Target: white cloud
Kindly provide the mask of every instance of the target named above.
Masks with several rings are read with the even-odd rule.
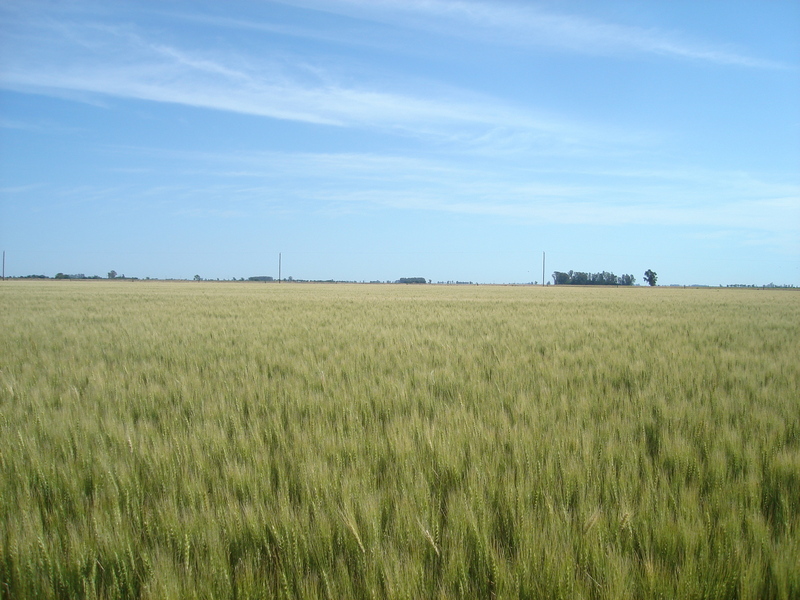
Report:
[[[486,39],[499,43],[527,46],[542,46],[589,54],[630,54],[641,53],[734,66],[773,69],[788,68],[784,63],[751,56],[728,46],[688,39],[682,35],[650,28],[626,26],[574,15],[549,11],[531,3],[524,3],[446,0],[280,0],[288,4],[435,31],[440,34]]]
[[[23,131],[42,134],[75,134],[82,130],[77,127],[69,127],[48,121],[41,121],[37,122],[0,118],[0,128]]]
[[[333,126],[377,127],[426,135],[444,135],[451,127],[515,127],[547,130],[561,126],[535,117],[528,112],[503,104],[495,98],[483,97],[460,90],[391,91],[380,85],[354,84],[302,59],[275,54],[257,57],[186,49],[162,42],[151,41],[131,28],[63,22],[52,23],[46,21],[33,26],[33,31],[12,34],[13,51],[7,53],[0,68],[0,86],[13,90],[71,97],[80,100],[86,94],[162,102]]]
[[[170,190],[171,197],[222,199],[246,205],[252,212],[271,211],[277,206],[297,211],[374,210],[431,211],[567,225],[609,225],[705,227],[713,231],[725,229],[766,232],[772,235],[796,235],[800,224],[800,184],[772,180],[747,173],[678,168],[653,170],[510,168],[502,161],[467,165],[429,158],[359,153],[292,153],[270,152],[213,154],[194,152],[179,153],[127,148],[117,151],[156,157],[174,177],[185,177],[185,191]],[[208,180],[194,181],[203,173]]]

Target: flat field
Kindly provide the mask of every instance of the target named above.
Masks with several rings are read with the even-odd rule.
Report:
[[[784,290],[195,283],[6,281],[0,284],[0,596],[7,598],[757,598],[800,598],[800,293]]]

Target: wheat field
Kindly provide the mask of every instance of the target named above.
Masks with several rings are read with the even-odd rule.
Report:
[[[2,598],[655,598],[788,599],[800,596],[800,294],[789,290],[136,282],[6,281],[0,285],[0,592]]]

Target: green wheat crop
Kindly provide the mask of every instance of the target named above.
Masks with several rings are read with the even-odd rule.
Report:
[[[800,295],[792,291],[609,288],[84,282],[5,282],[0,285],[0,596],[4,598],[784,598],[800,598]]]

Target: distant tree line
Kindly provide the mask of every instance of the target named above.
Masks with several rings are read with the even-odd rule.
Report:
[[[760,285],[750,284],[730,284],[726,287],[733,288],[777,288],[786,289],[795,288],[794,284],[789,284],[777,285],[771,282],[772,283]]]
[[[59,272],[55,275],[55,279],[100,279],[100,277],[96,275],[91,276],[87,276],[84,274],[67,274]]]
[[[98,280],[103,278],[97,275],[88,276],[82,273],[74,274],[69,274],[61,272],[58,272],[53,278],[46,275],[42,275],[34,274],[15,277],[18,279],[45,279],[68,280]],[[127,278],[123,275],[117,278],[116,272],[112,271],[108,276],[109,279],[115,278],[126,279],[139,279],[137,278]]]
[[[428,283],[426,279],[422,277],[410,277],[406,278],[400,278],[397,283],[406,284],[423,284]]]
[[[618,276],[609,272],[594,273],[576,272],[571,270],[568,272],[555,271],[552,275],[555,285],[624,285],[629,286],[635,284],[635,276],[628,274]]]

